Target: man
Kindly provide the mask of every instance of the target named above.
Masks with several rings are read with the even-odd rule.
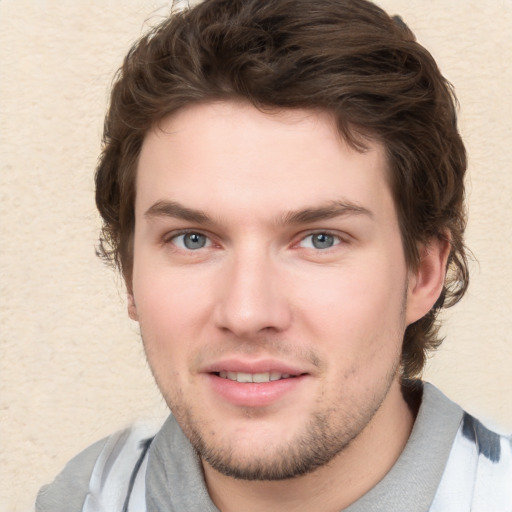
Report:
[[[40,491],[36,510],[127,511],[374,511],[511,511],[512,448],[510,439],[491,432],[432,387],[418,380],[428,351],[439,345],[437,312],[458,302],[467,288],[468,278],[463,239],[465,151],[457,130],[454,94],[431,57],[400,19],[392,19],[374,5],[363,0],[208,0],[192,9],[178,13],[142,39],[130,50],[114,86],[105,126],[104,149],[96,174],[97,204],[104,222],[100,251],[119,267],[127,286],[130,317],[139,322],[148,362],[172,414],[155,436],[133,428],[99,442],[74,459],[54,483]]]

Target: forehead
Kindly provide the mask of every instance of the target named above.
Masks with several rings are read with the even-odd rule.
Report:
[[[336,200],[346,200],[363,206],[381,201],[378,196],[389,195],[385,150],[378,142],[368,142],[366,151],[358,151],[347,144],[339,134],[333,116],[325,112],[295,109],[263,112],[245,103],[223,102],[190,106],[163,120],[146,135],[140,155],[137,174],[137,196],[136,209],[147,207],[159,200],[176,200],[202,208],[215,208],[229,215],[253,209],[262,215],[265,211],[290,210],[302,206]]]

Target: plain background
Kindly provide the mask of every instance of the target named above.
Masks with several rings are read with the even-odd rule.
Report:
[[[100,147],[102,121],[112,76],[135,38],[169,11],[169,3],[156,0],[1,0],[0,5],[0,248],[1,339],[0,352],[0,512],[27,511],[39,487],[53,478],[71,456],[103,436],[143,417],[157,421],[167,413],[145,362],[136,324],[128,320],[121,281],[94,256],[99,223],[94,204],[93,172]],[[430,362],[425,376],[452,398],[490,424],[506,431],[512,431],[512,296],[512,211],[509,204],[512,193],[512,65],[512,0],[382,0],[378,3],[392,14],[399,13],[436,58],[443,72],[454,84],[461,104],[460,127],[469,152],[470,170],[468,182],[469,223],[466,240],[479,262],[471,264],[472,282],[467,298],[447,315],[445,344]]]

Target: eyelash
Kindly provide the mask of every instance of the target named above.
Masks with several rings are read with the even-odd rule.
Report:
[[[201,249],[211,247],[214,243],[211,236],[198,230],[182,230],[184,231],[175,232],[170,234],[164,238],[164,244],[173,244],[179,249],[188,252],[195,252]],[[328,237],[332,237],[334,241],[332,245],[324,248],[312,247],[304,247],[302,248],[314,250],[317,252],[326,252],[341,244],[347,243],[346,238],[337,233],[327,230],[319,230],[302,235],[298,241],[293,244],[294,247],[299,247],[300,249],[302,243],[309,238],[319,235],[324,235]],[[184,241],[182,244],[176,244],[176,240],[180,237],[184,237],[187,235],[197,235],[201,237],[205,237],[206,241],[205,245],[194,249],[186,246]]]
[[[347,241],[339,234],[332,232],[328,230],[319,230],[317,231],[311,232],[300,238],[299,242],[295,245],[299,245],[309,238],[313,241],[313,237],[320,235],[324,235],[328,237],[333,237],[331,238],[335,240],[331,246],[323,248],[313,247],[308,247],[308,249],[312,249],[321,252],[325,252]]]
[[[176,232],[172,233],[165,237],[164,244],[172,244],[176,245],[179,249],[184,250],[188,252],[194,252],[200,249],[204,248],[204,247],[196,248],[198,249],[193,249],[185,247],[180,247],[175,241],[180,237],[184,237],[188,235],[197,235],[203,237],[205,237],[207,245],[205,247],[210,247],[213,243],[211,237],[208,235],[196,230],[183,230],[185,231]]]

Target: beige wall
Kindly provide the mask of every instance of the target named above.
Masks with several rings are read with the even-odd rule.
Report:
[[[95,258],[94,249],[99,223],[94,207],[92,174],[98,152],[108,84],[126,49],[143,30],[145,20],[153,24],[166,9],[165,2],[154,0],[77,0],[69,3],[56,0],[1,0],[0,5],[0,94],[1,110],[0,267],[1,319],[0,374],[0,511],[23,511],[29,506],[39,486],[50,479],[73,454],[99,438],[137,418],[160,417],[166,412],[146,367],[136,326],[126,318],[123,292],[118,279]],[[468,297],[450,314],[444,346],[431,362],[426,376],[466,408],[506,430],[512,430],[512,315],[512,250],[512,98],[509,92],[512,81],[512,2],[508,0],[381,0],[380,5],[401,15],[435,56],[449,79],[455,84],[462,106],[460,121],[470,158],[468,242],[480,263],[472,265],[473,279]]]

